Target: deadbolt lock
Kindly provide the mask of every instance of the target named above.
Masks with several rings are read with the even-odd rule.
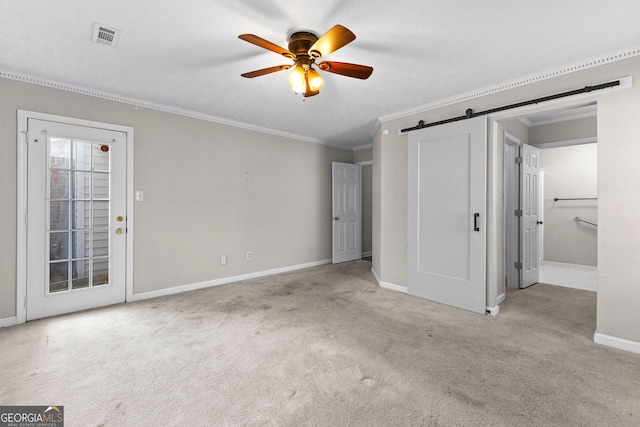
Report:
[[[117,222],[122,222],[124,219],[124,217],[122,216],[117,216],[116,219]]]

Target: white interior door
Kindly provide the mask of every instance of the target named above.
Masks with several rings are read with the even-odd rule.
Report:
[[[333,240],[332,261],[336,263],[359,259],[362,257],[361,244],[361,166],[352,164],[332,162],[332,206]]]
[[[414,131],[409,134],[408,221],[408,278],[407,289],[409,294],[480,313],[486,312],[486,116]]]
[[[542,225],[540,218],[540,207],[539,162],[539,149],[523,143],[521,150],[521,200],[520,205],[522,210],[521,225],[520,231],[521,257],[521,274],[520,287],[525,288],[533,284],[538,282],[539,274],[539,251],[540,225]]]
[[[30,320],[117,303],[125,301],[126,241],[126,140],[126,134],[122,132],[29,118],[27,141],[27,232],[26,319]]]

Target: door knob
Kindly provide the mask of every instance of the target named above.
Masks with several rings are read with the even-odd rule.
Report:
[[[544,222],[539,220],[538,219],[537,224],[542,225],[543,223]]]
[[[337,221],[338,219],[339,221],[339,217],[334,217],[333,219]]]
[[[117,228],[116,230],[116,234],[122,234],[124,233],[124,229],[122,228]]]

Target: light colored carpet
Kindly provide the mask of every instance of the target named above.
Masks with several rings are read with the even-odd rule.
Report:
[[[592,340],[595,324],[595,293],[546,285],[510,292],[497,317],[482,316],[377,287],[371,275],[369,261],[357,261],[333,266],[325,266],[166,297],[52,318],[0,330],[0,405],[64,405],[67,426],[431,426],[640,426],[640,356],[596,345]]]

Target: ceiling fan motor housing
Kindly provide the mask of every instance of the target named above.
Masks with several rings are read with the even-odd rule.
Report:
[[[297,56],[309,56],[309,50],[318,39],[318,38],[315,34],[308,32],[296,32],[291,35],[288,46],[289,51],[293,53]]]

